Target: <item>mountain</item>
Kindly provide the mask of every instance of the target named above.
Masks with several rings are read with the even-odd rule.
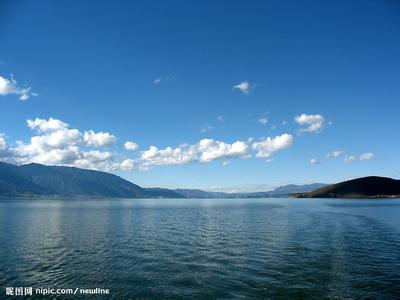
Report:
[[[319,183],[312,183],[314,184],[298,185],[294,185],[294,184],[282,186],[270,191],[252,192],[227,193],[221,192],[211,192],[195,189],[176,189],[175,191],[179,193],[187,198],[255,198],[282,197],[286,197],[294,193],[304,193],[312,191],[318,188],[327,186],[327,184]]]
[[[175,190],[172,190],[164,188],[145,188],[145,190],[149,193],[149,197],[162,198],[188,198],[183,195]]]
[[[304,198],[365,198],[372,197],[370,198],[389,197],[400,197],[400,180],[383,177],[374,176],[370,176],[347,181],[346,181],[320,188],[308,193],[300,193],[292,195],[293,197]]]
[[[317,189],[322,188],[327,186],[327,184],[321,183],[315,183],[311,184],[299,185],[292,184],[281,186],[275,189],[268,194],[273,195],[289,195],[295,193],[305,193],[316,190]]]
[[[38,185],[31,180],[19,167],[14,165],[0,162],[0,195],[7,195],[30,194],[34,195],[39,194],[44,194],[43,188]]]
[[[148,197],[152,194],[137,185],[136,185],[115,175],[103,172],[81,169],[72,167],[50,166],[46,166],[38,164],[29,164],[20,166],[4,163],[0,163],[0,195],[7,196],[27,196],[31,195],[44,196],[52,195],[69,196],[117,197]]]
[[[197,189],[177,189],[173,191],[175,191],[180,194],[186,198],[227,198],[232,194],[221,192],[210,192]]]
[[[318,187],[324,186],[324,184],[300,185],[290,185],[279,187],[273,191],[246,193],[235,193],[213,192],[205,191],[197,189],[178,189],[174,190],[162,188],[143,188],[120,177],[109,173],[72,167],[56,166],[46,166],[34,163],[18,166],[11,164],[0,162],[0,196],[5,197],[42,196],[59,196],[74,197],[78,196],[95,197],[145,198],[253,198],[276,197],[285,197],[293,193],[303,193],[308,192]]]

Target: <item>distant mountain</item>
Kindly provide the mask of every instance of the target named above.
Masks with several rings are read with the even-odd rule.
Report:
[[[215,192],[205,191],[198,189],[177,189],[173,191],[175,191],[180,194],[186,198],[228,198],[232,196],[233,194],[221,192]]]
[[[150,197],[161,198],[188,198],[183,195],[175,190],[172,190],[164,188],[144,188],[149,194]]]
[[[293,197],[320,198],[366,198],[371,197],[375,198],[384,197],[400,197],[400,180],[397,180],[384,177],[370,176],[347,181],[346,181],[321,188],[308,193],[300,193],[292,195]]]
[[[327,184],[319,183],[312,183],[314,184],[298,185],[294,185],[294,184],[282,186],[270,191],[254,192],[231,193],[217,192],[210,192],[197,189],[176,189],[175,191],[181,194],[187,198],[255,198],[282,197],[286,197],[294,193],[302,193],[309,192],[322,187],[327,186]]]
[[[319,183],[314,183],[312,184],[298,185],[292,184],[281,186],[277,188],[270,192],[268,193],[271,195],[289,195],[295,193],[305,193],[321,188],[325,187],[329,184]]]
[[[82,196],[105,197],[148,197],[152,194],[139,186],[134,184],[115,175],[103,172],[82,169],[70,167],[52,166],[46,166],[38,164],[29,164],[20,166],[4,163],[0,163],[0,195],[5,196],[27,196],[31,195],[40,196],[56,195],[65,196]]]
[[[175,189],[177,190],[173,190],[186,198],[216,198],[212,192],[207,192],[202,190],[196,189]]]

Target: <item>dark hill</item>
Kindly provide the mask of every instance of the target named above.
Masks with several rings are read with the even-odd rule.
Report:
[[[383,177],[374,176],[370,176],[342,182],[318,189],[308,193],[293,194],[292,197],[325,198],[359,198],[372,197],[376,198],[381,197],[400,197],[400,180]]]
[[[0,195],[5,195],[28,194],[45,194],[43,188],[33,182],[30,177],[25,174],[18,166],[10,164],[0,162]]]

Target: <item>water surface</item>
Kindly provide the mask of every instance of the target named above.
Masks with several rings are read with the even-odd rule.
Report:
[[[0,283],[2,298],[6,286],[21,286],[67,288],[73,287],[110,288],[112,298],[128,297],[161,298],[252,298],[277,299],[295,298],[336,299],[392,299],[400,296],[400,200],[394,199],[362,200],[332,199],[153,199],[35,200],[0,200]]]

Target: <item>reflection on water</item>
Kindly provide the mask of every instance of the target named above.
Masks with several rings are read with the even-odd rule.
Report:
[[[213,297],[299,298],[379,298],[384,299],[400,297],[400,200],[280,199],[112,199],[104,200],[0,200],[0,286],[67,287],[109,288],[113,297],[142,297],[157,298],[180,297]]]

